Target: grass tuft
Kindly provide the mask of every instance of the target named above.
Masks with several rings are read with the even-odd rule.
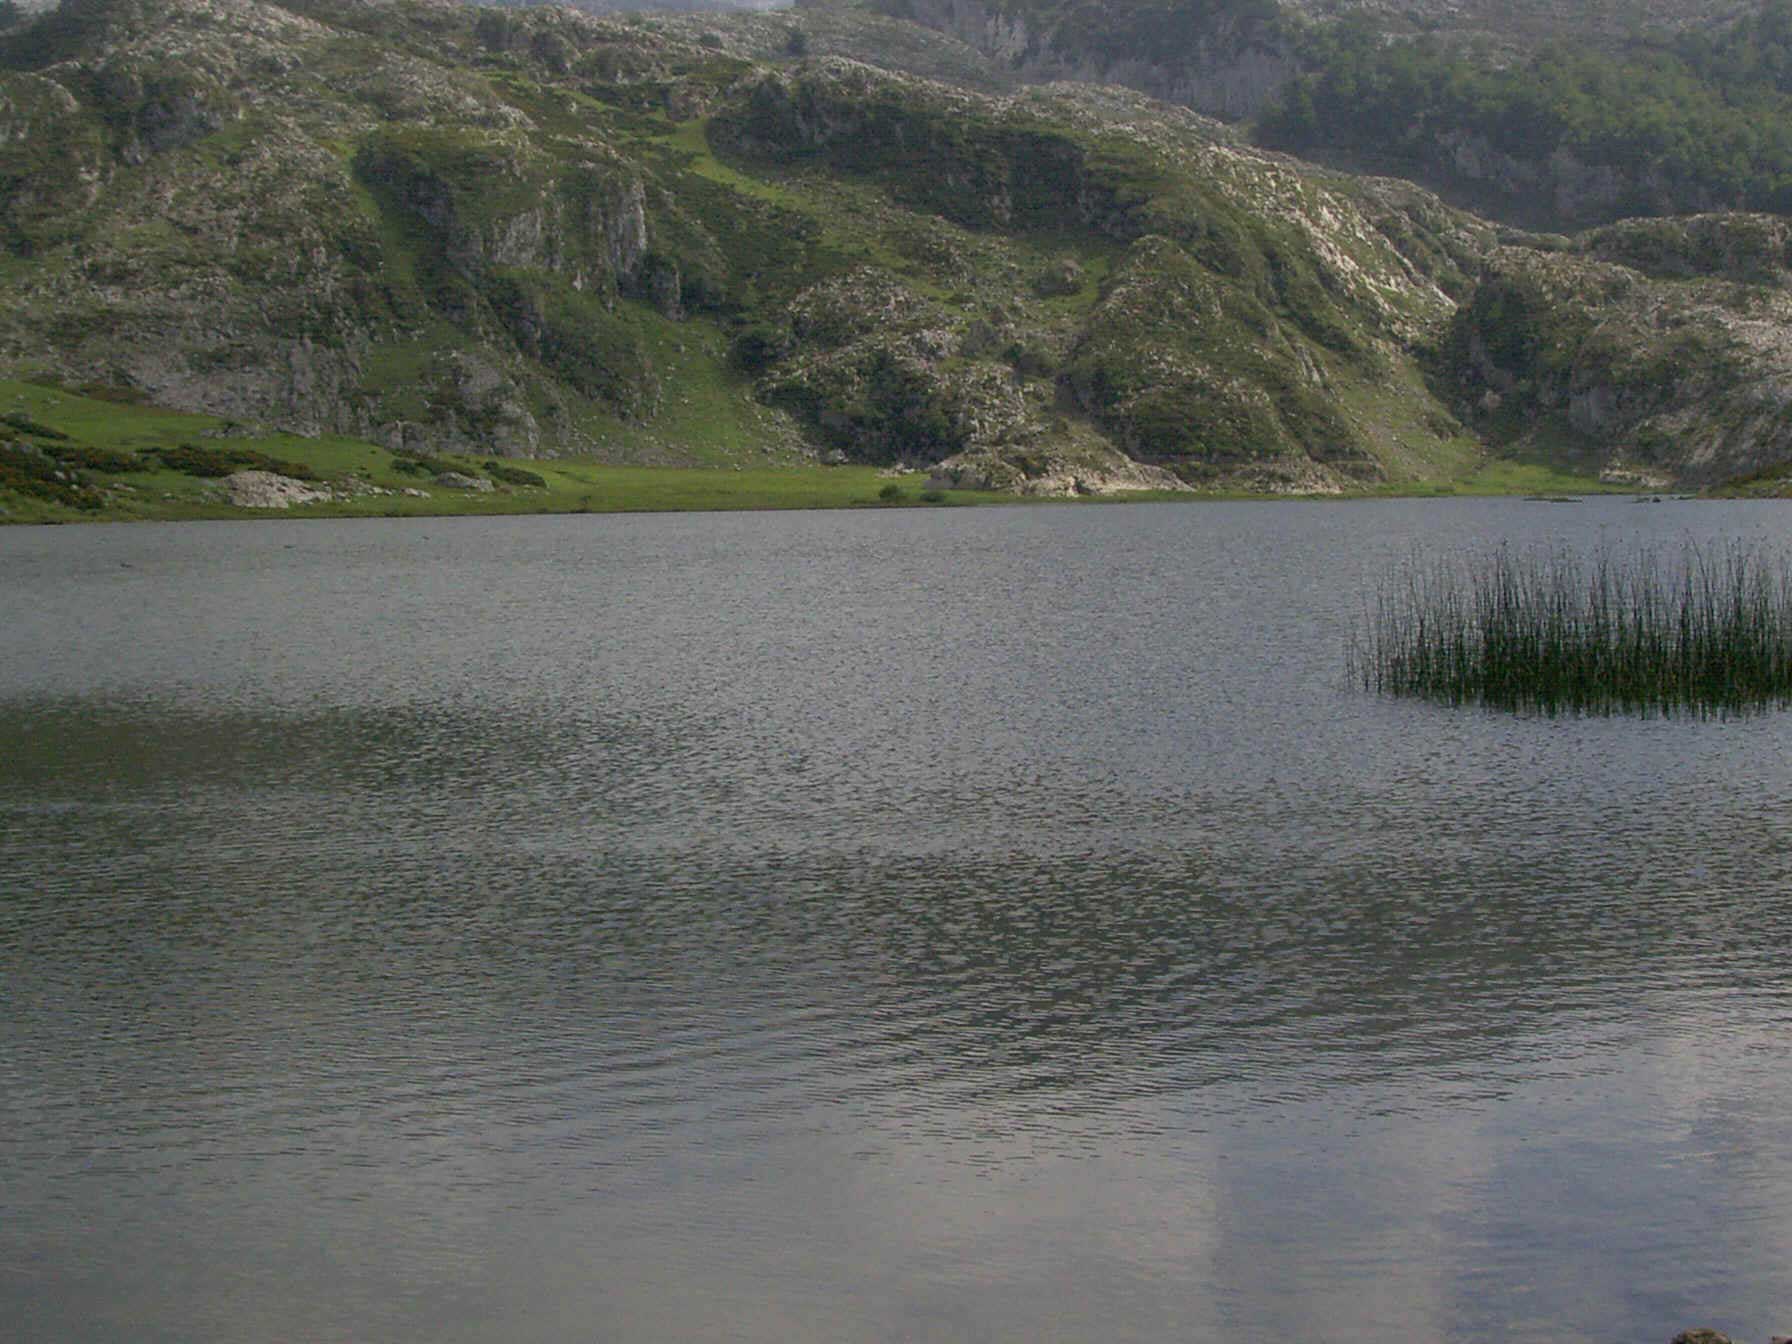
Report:
[[[1414,557],[1389,574],[1350,640],[1347,657],[1350,674],[1366,691],[1543,714],[1736,714],[1792,704],[1792,563],[1740,541],[1708,546],[1687,542],[1677,553],[1648,550],[1620,557],[1603,550],[1588,558],[1558,550],[1515,553],[1505,548],[1467,561]]]

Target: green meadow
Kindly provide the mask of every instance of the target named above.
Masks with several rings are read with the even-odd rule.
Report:
[[[696,453],[700,465],[618,465],[581,457],[521,461],[452,453],[407,455],[349,436],[258,431],[212,416],[173,411],[142,403],[112,388],[67,388],[44,382],[0,379],[0,522],[25,523],[273,517],[433,516],[467,514],[790,509],[964,505],[1020,502],[1016,496],[983,491],[930,489],[922,472],[891,476],[870,465],[827,466],[747,452],[734,462]],[[1451,482],[1393,482],[1364,494],[1583,494],[1615,489],[1547,465],[1465,456]],[[241,508],[228,502],[220,478],[230,470],[274,470],[331,493],[332,498],[281,509]],[[1174,500],[1240,496],[1233,492],[1190,494],[1139,492],[1105,498]],[[437,479],[444,470],[491,482],[490,491],[451,488]],[[637,446],[663,456],[672,436],[660,425]]]
[[[104,388],[82,392],[14,380],[0,380],[0,504],[6,522],[283,517],[430,516],[464,514],[841,508],[998,502],[1008,497],[978,491],[931,491],[921,473],[886,477],[876,467],[803,465],[628,466],[577,458],[521,461],[447,453],[420,460],[354,437],[251,432],[218,418],[114,401]],[[336,498],[279,509],[244,509],[226,502],[218,475],[196,475],[172,465],[188,460],[281,471],[332,492]],[[437,467],[493,482],[489,491],[450,488],[436,483]],[[56,473],[48,482],[37,477],[46,466]],[[103,456],[107,470],[86,464]]]

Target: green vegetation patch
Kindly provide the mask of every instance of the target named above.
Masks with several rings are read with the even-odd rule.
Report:
[[[1734,542],[1711,546],[1688,543],[1675,555],[1649,549],[1623,558],[1603,550],[1586,557],[1565,550],[1498,551],[1466,560],[1412,559],[1386,578],[1348,649],[1349,670],[1365,691],[1542,714],[1729,714],[1792,705],[1792,563],[1757,547]]]
[[[173,411],[143,404],[126,389],[98,388],[69,389],[47,380],[0,379],[0,403],[14,413],[66,436],[68,440],[111,449],[124,450],[160,445],[172,446],[194,436],[218,431],[226,423],[217,417]]]
[[[145,464],[137,455],[77,444],[62,442],[42,446],[42,451],[67,467],[110,475],[121,475],[142,470]]]
[[[308,481],[320,479],[315,470],[307,464],[269,456],[256,450],[242,447],[209,447],[187,442],[170,448],[164,447],[148,450],[167,468],[191,476],[205,478],[223,477],[242,470],[260,470]]]
[[[70,437],[60,430],[44,424],[25,413],[15,411],[0,414],[0,425],[5,425],[22,433],[45,439],[57,441],[65,441]]]
[[[1302,42],[1304,74],[1289,81],[1259,119],[1258,137],[1271,147],[1324,155],[1347,151],[1424,178],[1450,177],[1453,146],[1464,136],[1478,137],[1495,153],[1538,165],[1563,152],[1589,167],[1619,170],[1626,185],[1614,198],[1588,206],[1604,218],[1727,207],[1782,211],[1792,208],[1792,0],[1770,0],[1758,11],[1722,28],[1693,28],[1671,41],[1610,51],[1559,41],[1513,64],[1433,39],[1390,41],[1376,23],[1366,20],[1312,28]]]
[[[1068,368],[1069,382],[1086,408],[1111,429],[1137,458],[1173,466],[1193,480],[1228,464],[1296,455],[1334,463],[1368,458],[1367,447],[1333,401],[1317,388],[1294,356],[1278,319],[1249,289],[1216,276],[1168,239],[1148,238],[1135,245],[1082,332]]]
[[[546,488],[547,482],[543,476],[535,472],[502,463],[496,460],[486,460],[482,465],[483,472],[492,479],[501,483],[524,488],[541,489]]]
[[[105,503],[99,493],[83,482],[77,474],[52,457],[32,447],[15,443],[0,444],[0,488],[27,497],[85,511],[97,511]]]
[[[422,453],[395,453],[391,460],[391,469],[401,474],[416,477],[431,477],[449,472],[466,473],[469,469],[464,463]]]

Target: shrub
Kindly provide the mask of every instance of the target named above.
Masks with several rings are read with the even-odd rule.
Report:
[[[464,473],[468,471],[466,464],[426,454],[405,452],[393,454],[392,469],[402,474],[424,477],[432,477],[448,472]]]
[[[309,481],[318,479],[316,472],[309,465],[271,457],[252,449],[233,447],[206,447],[188,442],[172,448],[163,447],[146,450],[169,469],[198,478],[213,478],[226,476],[241,470],[259,470],[277,473],[295,479]]]
[[[71,443],[45,446],[44,452],[66,466],[109,474],[121,474],[142,470],[144,465],[135,454],[117,452],[85,445]]]
[[[488,460],[483,463],[483,469],[488,476],[499,482],[516,486],[535,488],[545,488],[547,483],[544,477],[528,470],[509,466],[494,460]]]
[[[66,441],[70,438],[66,433],[37,421],[22,412],[0,413],[0,423],[26,434],[53,441]]]
[[[731,357],[736,366],[747,373],[759,374],[783,357],[793,348],[794,343],[787,329],[765,323],[756,323],[746,327],[735,336],[731,345]]]
[[[72,471],[44,453],[27,446],[0,443],[0,488],[30,497],[84,510],[97,510],[104,505],[101,495],[83,482]]]
[[[879,500],[888,503],[900,502],[903,497],[902,488],[894,482],[886,483],[879,491],[878,496]]]
[[[1589,560],[1561,551],[1514,554],[1505,549],[1471,561],[1410,561],[1390,575],[1350,643],[1347,659],[1354,678],[1368,691],[1543,713],[1727,713],[1792,704],[1792,567],[1740,542],[1706,548],[1690,543],[1674,558],[1650,550],[1619,560],[1603,550]]]

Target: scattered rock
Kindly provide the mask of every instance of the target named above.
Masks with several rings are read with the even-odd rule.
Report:
[[[332,498],[331,492],[280,474],[258,470],[243,470],[225,477],[222,483],[229,503],[237,507],[267,509],[285,509],[297,504],[326,501]]]
[[[1673,484],[1670,479],[1662,475],[1613,463],[1605,467],[1600,473],[1601,483],[1628,486],[1646,490],[1662,490]]]

